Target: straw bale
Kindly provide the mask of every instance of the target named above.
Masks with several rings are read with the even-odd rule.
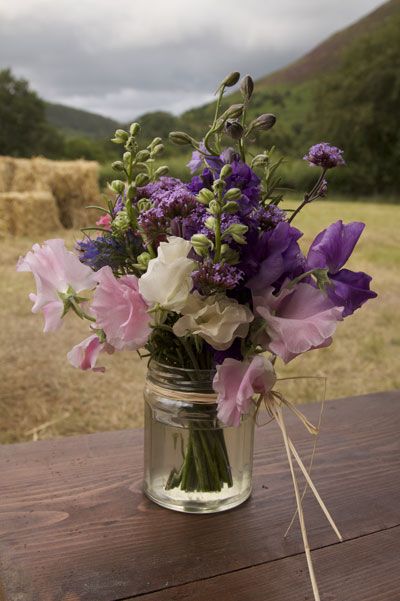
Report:
[[[61,225],[59,219],[57,206],[54,197],[50,192],[42,191],[35,191],[31,192],[14,192],[0,193],[0,236],[3,237],[7,235],[22,236],[29,236],[33,237],[45,235],[52,230],[60,229]]]
[[[10,157],[0,157],[0,192],[27,192],[46,191],[51,193],[55,199],[60,221],[65,228],[80,227],[89,223],[92,218],[85,209],[88,204],[99,204],[100,192],[98,185],[98,163],[93,161],[78,160],[74,161],[55,161],[39,157],[31,159],[18,159]]]

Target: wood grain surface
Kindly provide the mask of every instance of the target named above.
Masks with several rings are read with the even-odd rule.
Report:
[[[295,506],[290,477],[279,432],[275,424],[257,429],[253,496],[239,508],[220,514],[197,516],[172,512],[152,504],[141,493],[142,465],[142,432],[131,430],[0,447],[0,593],[6,601],[116,601],[141,597],[147,600],[240,601],[300,601],[312,598],[299,529],[297,523],[286,540],[283,536]],[[345,542],[338,544],[318,506],[308,494],[304,503],[308,530],[324,601],[400,601],[400,595],[400,439],[400,392],[376,394],[327,402],[312,478],[344,536]],[[287,415],[287,423],[300,453],[306,458],[311,450],[311,437],[291,415]],[[317,421],[319,409],[315,404],[301,407],[310,420]]]

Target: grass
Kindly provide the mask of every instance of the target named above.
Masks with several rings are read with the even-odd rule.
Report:
[[[2,336],[0,355],[1,376],[0,387],[0,443],[6,443],[130,427],[139,427],[143,424],[142,389],[146,366],[135,353],[121,353],[102,359],[107,368],[106,374],[83,373],[70,367],[65,356],[69,349],[87,335],[86,325],[70,315],[59,333],[43,335],[41,316],[31,314],[28,293],[34,289],[31,275],[14,272],[17,259],[29,249],[34,241],[24,237],[0,241],[1,266],[0,325]],[[360,219],[367,223],[367,228],[348,267],[366,271],[374,276],[374,288],[380,296],[339,326],[334,343],[330,348],[306,354],[278,371],[281,377],[300,375],[328,377],[327,397],[332,398],[400,387],[400,377],[396,363],[400,345],[400,327],[397,315],[398,306],[397,281],[400,264],[400,206],[353,202],[324,202],[306,208],[297,221],[297,225],[306,231],[305,247],[325,225],[339,218],[347,222]],[[312,401],[321,398],[322,384],[316,380],[297,380],[285,384],[285,391],[293,400]],[[48,236],[63,236],[72,247],[74,233],[62,231]]]

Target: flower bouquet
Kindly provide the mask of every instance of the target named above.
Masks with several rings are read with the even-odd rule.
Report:
[[[232,73],[218,86],[214,120],[201,141],[184,132],[171,132],[171,143],[192,146],[193,154],[188,166],[193,175],[188,183],[167,175],[169,169],[158,161],[164,147],[159,137],[141,149],[139,124],[133,123],[127,131],[118,128],[112,141],[124,148],[122,158],[111,165],[119,177],[110,183],[106,207],[90,207],[102,213],[93,228],[86,228],[74,254],[66,249],[62,240],[51,240],[36,246],[18,263],[18,271],[32,271],[38,292],[30,295],[35,313],[43,310],[46,332],[59,329],[65,314],[71,311],[89,323],[90,335],[67,354],[71,365],[84,370],[105,371],[97,365],[101,354],[133,350],[150,359],[146,386],[145,465],[145,493],[156,502],[180,511],[216,511],[237,505],[250,495],[254,418],[263,401],[282,431],[291,469],[294,452],[283,423],[282,405],[293,406],[275,391],[275,361],[287,363],[302,353],[330,345],[338,323],[376,295],[370,288],[370,276],[344,268],[364,228],[364,223],[337,221],[318,234],[305,256],[298,245],[302,232],[293,225],[296,217],[307,205],[327,194],[327,175],[330,169],[344,165],[342,151],[324,142],[311,147],[304,158],[317,172],[315,182],[294,211],[285,207],[279,172],[282,160],[273,149],[255,152],[257,136],[273,127],[276,120],[271,113],[248,119],[254,84],[248,75],[239,82],[242,102],[221,108],[225,91],[238,83],[239,73]]]

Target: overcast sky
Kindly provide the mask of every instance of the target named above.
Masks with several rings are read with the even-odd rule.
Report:
[[[218,81],[232,69],[260,77],[288,63],[310,49],[330,34],[356,20],[383,2],[376,0],[245,0],[131,0],[0,0],[0,68],[9,67],[18,75],[28,79],[41,96],[49,100],[93,111],[122,120],[128,120],[150,110],[163,109],[177,113],[208,100]]]

